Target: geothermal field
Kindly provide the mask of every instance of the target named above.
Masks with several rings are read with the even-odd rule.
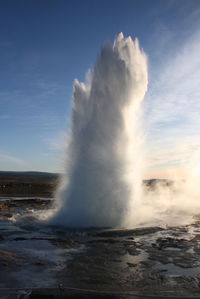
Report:
[[[52,225],[40,220],[40,215],[48,213],[56,201],[53,197],[43,197],[35,196],[33,191],[32,196],[27,197],[1,196],[0,207],[0,267],[1,275],[0,298],[134,298],[138,295],[143,297],[151,295],[161,298],[165,296],[198,296],[200,280],[200,218],[196,215],[189,224],[173,225],[157,225],[135,227],[131,229],[123,228],[106,228],[102,227],[78,228],[70,228],[59,225]],[[148,192],[155,192],[155,182],[147,181],[144,186]],[[167,181],[164,188],[170,188]],[[58,287],[62,284],[61,291]]]
[[[147,56],[141,48],[137,39],[125,38],[121,32],[115,40],[113,45],[108,44],[104,45],[96,61],[94,68],[89,72],[87,83],[74,82],[72,107],[70,123],[70,130],[65,151],[64,173],[62,175],[43,173],[1,173],[0,190],[0,298],[143,298],[148,297],[155,298],[185,296],[198,296],[200,285],[200,208],[198,185],[198,173],[194,171],[185,179],[145,179],[143,174],[145,166],[144,160],[143,103],[148,86],[148,71]]]

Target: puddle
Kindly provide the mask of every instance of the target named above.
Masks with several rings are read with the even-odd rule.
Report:
[[[142,262],[146,261],[148,258],[149,254],[146,252],[142,250],[138,255],[132,255],[128,253],[123,256],[121,260],[122,260],[122,262],[127,264],[132,265],[130,264],[137,266]]]

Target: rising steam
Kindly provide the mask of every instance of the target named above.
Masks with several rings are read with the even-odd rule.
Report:
[[[142,179],[141,174],[142,154],[141,147],[142,137],[140,129],[140,107],[147,89],[148,78],[147,71],[147,59],[145,53],[141,50],[137,38],[134,42],[130,37],[126,38],[120,33],[112,46],[107,44],[103,47],[92,72],[88,83],[81,83],[76,79],[74,83],[73,100],[73,107],[71,117],[71,134],[66,156],[66,166],[61,185],[57,193],[57,210],[51,220],[52,223],[75,227],[114,227],[128,224],[134,216],[134,210],[138,204],[140,196]]]

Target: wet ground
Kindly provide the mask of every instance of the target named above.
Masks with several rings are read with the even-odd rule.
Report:
[[[32,289],[57,288],[60,283],[64,287],[70,287],[113,292],[135,292],[139,294],[182,295],[200,295],[200,222],[197,217],[192,224],[178,227],[153,227],[128,230],[93,229],[87,230],[72,230],[60,227],[53,227],[42,224],[36,218],[37,212],[49,210],[54,199],[36,198],[0,198],[0,294],[7,291],[2,288],[17,288]],[[12,298],[4,294],[0,298]]]

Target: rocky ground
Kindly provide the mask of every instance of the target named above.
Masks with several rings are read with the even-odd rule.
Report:
[[[53,227],[38,220],[38,214],[51,208],[53,199],[35,197],[31,198],[10,198],[1,198],[0,205],[0,298],[18,298],[25,298],[23,294],[27,289],[31,290],[31,294],[28,298],[69,298],[108,298],[126,298],[130,297],[115,294],[115,292],[133,292],[139,294],[157,294],[161,296],[167,295],[200,296],[200,220],[194,219],[194,224],[177,227],[155,227],[126,230],[93,229],[87,230],[71,230],[60,227]],[[64,289],[64,287],[80,288],[110,293],[97,295],[90,292],[76,291]],[[13,290],[13,295],[11,288],[23,289],[21,290]],[[59,290],[58,285],[63,285]]]

